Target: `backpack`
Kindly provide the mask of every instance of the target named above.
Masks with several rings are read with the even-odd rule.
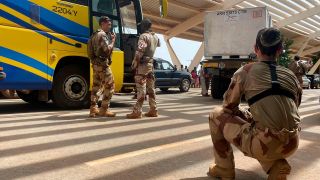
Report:
[[[93,33],[90,37],[87,44],[87,53],[90,60],[96,59],[94,58],[96,57],[95,53],[93,41],[93,37],[100,31],[97,31]]]

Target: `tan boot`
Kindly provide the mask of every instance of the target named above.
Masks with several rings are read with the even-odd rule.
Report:
[[[154,109],[150,109],[149,112],[145,113],[145,116],[148,117],[158,117],[158,111]]]
[[[142,118],[142,113],[140,112],[133,112],[131,113],[126,115],[127,118],[130,119],[138,119]]]
[[[275,162],[271,168],[269,173],[268,180],[287,180],[287,175],[289,175],[291,170],[291,167],[285,159],[281,159],[276,161]]]
[[[221,180],[234,180],[235,178],[235,169],[225,169],[220,167],[216,165],[211,165],[209,168],[209,172],[207,174],[212,177],[221,178]]]
[[[109,111],[105,108],[101,108],[99,112],[99,116],[108,117],[115,117],[116,115],[116,114],[110,111]]]
[[[96,107],[90,107],[90,110],[89,117],[93,118],[97,116],[96,115],[99,113],[99,109]]]

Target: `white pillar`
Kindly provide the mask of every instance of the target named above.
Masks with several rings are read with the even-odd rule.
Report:
[[[204,55],[204,44],[202,41],[201,45],[198,50],[196,54],[190,64],[188,68],[189,70],[190,73],[194,68],[195,66],[196,68],[199,64]]]
[[[173,48],[170,43],[168,36],[165,36],[164,34],[164,40],[165,42],[170,56],[173,64],[177,66],[178,70],[180,68],[181,64],[181,63],[173,49]]]

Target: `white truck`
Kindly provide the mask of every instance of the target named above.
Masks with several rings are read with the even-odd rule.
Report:
[[[244,64],[251,62],[255,58],[254,50],[254,46],[257,34],[259,30],[272,26],[272,21],[266,7],[259,7],[255,8],[251,8],[219,11],[207,12],[206,13],[204,24],[204,50],[205,57],[202,63],[202,65],[210,76],[211,80],[211,94],[213,98],[221,98],[228,87],[232,76],[236,70]]]

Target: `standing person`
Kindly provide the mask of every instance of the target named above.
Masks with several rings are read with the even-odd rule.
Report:
[[[157,117],[158,113],[156,104],[155,85],[154,86],[155,80],[153,64],[153,58],[156,48],[160,46],[160,42],[159,39],[155,33],[151,31],[152,22],[148,19],[144,19],[140,24],[142,34],[140,35],[136,52],[132,65],[132,69],[136,71],[135,75],[135,79],[137,91],[137,101],[135,105],[131,114],[127,114],[127,118],[132,119],[142,118],[142,106],[145,98],[146,92],[149,96],[149,102],[150,108],[149,112],[144,115],[150,117]]]
[[[180,70],[183,71],[184,71],[184,67],[181,63]]]
[[[184,69],[186,72],[189,72],[189,70],[186,65]]]
[[[234,74],[229,87],[224,96],[223,106],[213,110],[209,117],[209,124],[214,148],[215,164],[209,168],[208,174],[215,177],[228,178],[235,178],[235,165],[231,143],[247,156],[257,159],[265,172],[269,175],[267,180],[279,180],[285,179],[290,172],[291,168],[286,159],[294,153],[298,147],[300,126],[299,128],[300,118],[297,109],[301,102],[301,98],[302,90],[296,77],[289,69],[277,65],[276,61],[282,51],[282,37],[279,30],[272,28],[266,28],[259,31],[256,40],[255,51],[257,55],[259,62],[246,65],[242,67]],[[242,95],[246,95],[245,96],[250,108],[250,112],[244,110],[239,107]]]
[[[205,75],[206,77],[205,71],[204,73],[205,69],[202,65],[201,67],[199,75],[200,73],[200,78],[201,94],[203,96],[209,96],[208,93],[207,85]]]
[[[110,32],[112,25],[112,20],[106,16],[102,16],[99,20],[100,29],[93,33],[88,42],[88,55],[91,61],[93,70],[93,83],[91,95],[90,117],[94,117],[97,115],[109,117],[115,117],[116,114],[109,111],[109,104],[112,96],[114,92],[114,80],[112,72],[110,68],[111,63],[111,58],[116,36],[114,33]],[[98,109],[97,102],[99,98],[98,93],[100,90],[103,94],[103,98],[100,110]]]
[[[296,76],[299,82],[301,87],[302,87],[303,83],[303,81],[302,76],[306,74],[306,72],[313,66],[311,65],[313,64],[309,63],[308,64],[302,61],[299,56],[295,56],[293,61],[288,65],[288,67]]]
[[[192,78],[191,87],[194,88],[196,87],[196,83],[197,75],[195,70],[192,70],[191,74]]]

